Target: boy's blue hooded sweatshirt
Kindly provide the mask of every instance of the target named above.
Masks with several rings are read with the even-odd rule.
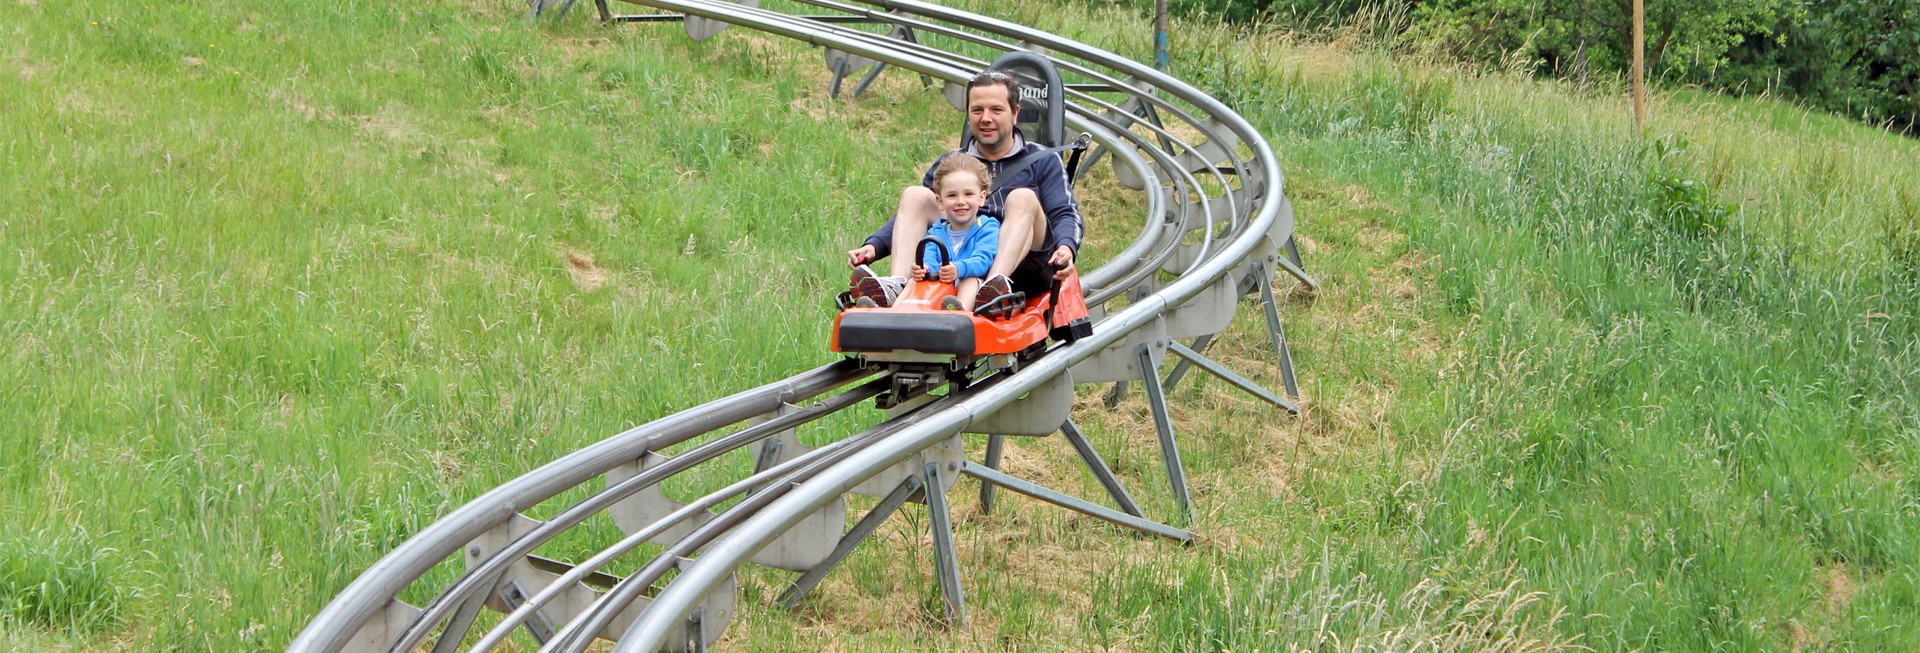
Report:
[[[985,215],[976,216],[973,226],[965,232],[965,240],[956,252],[954,246],[954,238],[949,220],[943,219],[928,229],[928,236],[937,238],[947,245],[953,262],[957,269],[957,280],[969,278],[986,277],[995,258],[1000,221]],[[935,252],[924,259],[931,263],[937,263],[939,255]],[[929,271],[937,276],[937,266],[931,266]]]

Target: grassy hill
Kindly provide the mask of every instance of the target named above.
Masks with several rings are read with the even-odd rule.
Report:
[[[891,72],[860,102],[828,100],[819,52],[736,30],[696,45],[671,26],[603,28],[582,17],[529,27],[515,2],[142,4],[17,1],[0,11],[0,463],[0,648],[23,650],[278,650],[351,577],[426,523],[505,479],[637,422],[825,362],[826,299],[844,277],[840,254],[890,209],[892,195],[953,138],[955,114],[910,76]],[[1787,107],[1680,92],[1660,95],[1647,138],[1633,138],[1624,101],[1520,78],[1475,76],[1397,59],[1337,33],[1317,40],[1180,25],[1173,44],[1176,72],[1233,103],[1271,139],[1285,166],[1308,264],[1326,289],[1290,297],[1286,313],[1309,409],[1287,421],[1220,383],[1183,383],[1175,402],[1203,540],[1190,548],[1142,540],[1035,503],[1004,499],[992,516],[955,501],[973,625],[960,633],[939,627],[922,514],[894,521],[794,614],[764,608],[788,576],[749,571],[728,650],[1282,650],[1287,649],[1914,650],[1920,639],[1920,313],[1920,144]],[[1079,413],[1112,464],[1165,513],[1150,420],[1137,398],[1107,411],[1090,385]],[[1148,60],[1151,30],[1141,17],[1076,4],[1024,3],[1012,18]],[[1136,204],[1101,171],[1085,187],[1097,261],[1137,230]],[[1053,486],[1097,493],[1057,441],[1012,446],[1008,466]],[[1235,368],[1278,386],[1255,315],[1244,315],[1216,351]],[[841,434],[875,415],[835,420]]]

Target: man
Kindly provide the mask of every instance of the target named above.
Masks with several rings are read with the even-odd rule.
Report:
[[[1053,280],[1063,280],[1074,272],[1074,263],[1083,235],[1082,220],[1067,183],[1065,167],[1057,154],[1027,140],[1016,129],[1019,107],[1017,82],[1007,73],[988,71],[973,78],[967,85],[967,124],[974,140],[962,153],[980,158],[992,173],[994,189],[981,212],[1001,221],[997,253],[974,306],[989,307],[994,299],[1018,291],[1032,295],[1048,291]],[[890,306],[907,285],[916,246],[941,213],[930,185],[935,161],[920,185],[904,189],[895,216],[847,255],[853,268],[853,297],[863,305]],[[892,253],[901,253],[890,262],[890,276],[877,276],[865,265]],[[1027,157],[1042,157],[1028,163]]]

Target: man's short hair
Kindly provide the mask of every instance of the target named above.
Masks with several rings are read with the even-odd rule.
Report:
[[[970,101],[972,89],[994,85],[1004,85],[1007,89],[1007,96],[1011,106],[1018,107],[1019,89],[1019,83],[1013,75],[999,71],[983,71],[971,79],[966,86],[966,96]]]

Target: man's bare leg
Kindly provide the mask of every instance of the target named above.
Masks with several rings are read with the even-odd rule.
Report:
[[[1047,240],[1047,222],[1040,203],[1031,189],[1019,188],[1010,192],[1007,198],[995,258],[989,272],[989,277],[996,274],[1010,276],[1030,251],[1044,247]],[[895,237],[897,244],[900,232],[896,223]]]
[[[889,268],[891,276],[911,278],[911,269],[916,262],[917,254],[915,248],[937,218],[940,211],[935,194],[925,186],[909,186],[903,191],[895,216],[892,238],[892,254]]]

